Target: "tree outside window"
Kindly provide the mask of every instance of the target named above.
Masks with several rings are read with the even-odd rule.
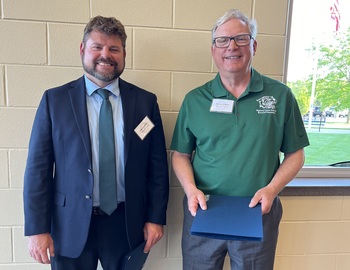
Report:
[[[294,0],[293,2],[289,57],[288,66],[287,84],[292,88],[300,107],[310,140],[310,146],[306,148],[306,165],[327,165],[334,164],[346,166],[350,166],[350,47],[350,20],[347,14],[350,9],[350,1],[340,0],[325,1],[311,0]]]

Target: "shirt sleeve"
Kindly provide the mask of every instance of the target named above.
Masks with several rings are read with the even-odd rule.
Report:
[[[173,135],[171,144],[170,149],[183,153],[191,154],[195,150],[196,144],[196,138],[191,131],[191,125],[190,127],[191,120],[191,116],[188,112],[188,96],[186,96],[183,102],[178,115]]]

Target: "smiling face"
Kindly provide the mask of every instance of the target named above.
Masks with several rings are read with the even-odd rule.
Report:
[[[235,44],[234,40],[232,40],[227,48],[218,48],[213,44],[211,49],[212,53],[212,56],[220,74],[224,76],[230,76],[233,74],[239,74],[244,75],[250,73],[252,59],[255,54],[257,46],[257,42],[253,39],[248,46],[239,47]],[[238,19],[231,19],[218,27],[215,33],[215,37],[220,37],[225,36],[232,37],[243,34],[250,34],[247,24]]]
[[[120,76],[124,70],[126,53],[121,40],[117,35],[113,35],[109,36],[96,30],[89,33],[89,35],[85,42],[82,42],[80,46],[80,53],[84,70],[88,78],[100,87],[104,87]]]

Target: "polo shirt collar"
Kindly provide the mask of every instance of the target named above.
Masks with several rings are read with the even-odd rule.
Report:
[[[247,88],[248,92],[261,92],[263,89],[263,82],[262,75],[254,69],[252,67],[252,74],[250,82]]]
[[[261,74],[254,69],[252,67],[251,72],[251,78],[247,88],[242,95],[242,97],[246,95],[251,92],[259,92],[263,90],[263,82]],[[218,72],[215,78],[214,78],[212,86],[212,93],[213,97],[227,97],[232,94],[230,94],[223,85],[221,81],[220,75]]]

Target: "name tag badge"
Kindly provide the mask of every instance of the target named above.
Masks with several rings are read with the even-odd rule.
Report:
[[[234,100],[220,99],[213,99],[210,109],[210,112],[216,112],[221,113],[232,114],[234,105]]]
[[[144,139],[154,127],[155,126],[151,120],[146,116],[134,130],[137,135],[139,136],[141,140],[145,140]]]

